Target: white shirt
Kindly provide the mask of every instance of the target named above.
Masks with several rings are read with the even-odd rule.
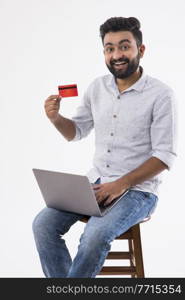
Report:
[[[139,166],[151,157],[156,157],[165,163],[170,170],[176,154],[176,107],[174,95],[172,89],[160,81],[147,75],[143,74],[137,82],[121,93],[119,91],[114,78],[111,74],[95,79],[90,85],[85,93],[81,104],[78,108],[76,114],[72,119],[75,123],[76,127],[76,135],[73,141],[81,139],[88,135],[94,127],[95,132],[95,153],[93,161],[93,167],[87,174],[90,182],[94,182],[100,177],[101,183],[113,181],[121,177]],[[161,174],[131,188],[156,194],[158,193],[158,186],[161,181]]]

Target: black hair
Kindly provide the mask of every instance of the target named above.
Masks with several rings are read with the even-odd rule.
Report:
[[[136,41],[138,47],[139,46],[142,44],[142,33],[140,30],[140,24],[139,20],[134,17],[127,17],[129,18],[123,17],[113,17],[109,19],[104,23],[100,26],[100,35],[102,39],[102,43],[104,40],[104,36],[105,38],[106,33],[110,32],[125,31],[130,31],[133,35]]]

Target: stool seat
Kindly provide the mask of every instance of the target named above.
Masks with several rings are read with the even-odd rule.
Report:
[[[144,219],[139,223],[134,225],[125,232],[119,236],[114,239],[119,240],[127,240],[128,242],[128,251],[109,251],[108,256],[107,254],[106,260],[129,260],[129,266],[103,266],[99,274],[97,275],[129,275],[133,278],[135,277],[139,278],[143,278],[145,277],[144,272],[144,268],[142,250],[141,238],[140,229],[140,224],[150,220],[150,216]],[[91,216],[85,216],[79,221],[86,223],[87,223],[90,217]]]

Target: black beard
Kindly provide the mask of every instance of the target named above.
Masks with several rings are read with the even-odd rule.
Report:
[[[121,79],[125,79],[129,77],[134,73],[135,73],[138,68],[140,61],[140,55],[138,52],[138,54],[135,58],[130,61],[127,59],[123,59],[115,60],[111,61],[110,65],[106,64],[109,70],[115,77],[116,78]],[[126,70],[116,70],[114,67],[114,63],[117,62],[127,62],[128,64]]]

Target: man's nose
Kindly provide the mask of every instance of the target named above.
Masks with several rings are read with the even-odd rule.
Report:
[[[123,58],[124,58],[124,55],[122,51],[118,48],[119,49],[115,49],[113,53],[113,59],[116,60]]]

